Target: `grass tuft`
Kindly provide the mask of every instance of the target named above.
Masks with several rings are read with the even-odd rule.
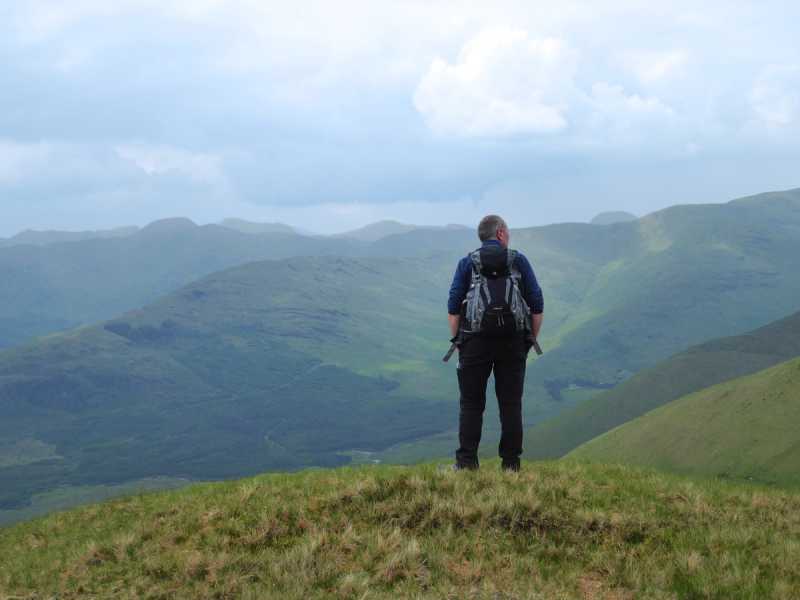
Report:
[[[478,473],[439,472],[433,463],[411,467],[372,466],[263,475],[240,481],[195,485],[181,490],[138,495],[54,515],[5,529],[0,542],[0,597],[43,598],[119,597],[124,598],[412,598],[539,599],[800,598],[800,493],[754,485],[687,479],[636,468],[562,461],[525,464],[521,474],[501,473],[497,462],[487,462]]]

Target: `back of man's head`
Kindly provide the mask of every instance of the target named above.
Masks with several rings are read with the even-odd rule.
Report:
[[[507,229],[507,226],[504,220],[499,215],[487,215],[480,220],[477,230],[478,236],[481,242],[492,239],[497,239],[497,231],[503,229]]]

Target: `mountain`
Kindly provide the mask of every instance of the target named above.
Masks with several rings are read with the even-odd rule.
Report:
[[[406,233],[417,229],[416,225],[406,224],[390,220],[382,220],[357,229],[334,235],[333,237],[339,237],[355,239],[366,242],[373,242],[390,235],[401,233]]]
[[[289,260],[255,262],[207,276],[154,303],[98,325],[84,327],[0,353],[0,510],[24,507],[37,494],[62,486],[116,485],[149,477],[216,479],[268,470],[344,464],[352,452],[376,450],[447,429],[454,415],[441,404],[449,399],[437,342],[444,327],[437,269],[421,260],[392,259],[293,258]]]
[[[374,242],[389,236],[412,232],[416,230],[429,230],[433,231],[452,230],[472,230],[466,226],[453,224],[442,227],[436,226],[423,226],[407,224],[391,220],[383,220],[365,226],[360,228],[339,234],[336,234],[332,237],[338,237],[349,238],[367,242]]]
[[[166,219],[155,222],[129,236],[35,246],[21,245],[0,249],[0,277],[6,285],[0,286],[0,348],[16,345],[38,336],[93,323],[141,306],[192,281],[215,271],[256,260],[307,255],[348,255],[363,253],[362,245],[354,241],[317,238],[281,233],[251,235],[217,225],[198,226],[188,219]]]
[[[120,227],[108,230],[86,231],[59,231],[51,230],[47,231],[27,230],[19,233],[10,238],[4,239],[0,238],[0,248],[18,245],[33,245],[42,246],[56,243],[67,242],[74,242],[100,238],[106,238],[125,237],[133,234],[137,232],[139,228],[134,226],[128,227]]]
[[[593,225],[611,225],[611,224],[627,222],[636,220],[638,218],[636,215],[622,211],[609,211],[600,213],[593,218],[590,223]]]
[[[800,311],[788,317],[743,335],[716,339],[690,348],[637,374],[623,383],[586,401],[548,421],[542,423],[526,432],[526,456],[533,458],[558,457],[601,434],[681,397],[716,384],[756,372],[800,355]]]
[[[531,376],[544,382],[553,399],[573,397],[582,388],[590,393],[613,386],[689,346],[718,337],[743,333],[794,312],[800,295],[800,275],[796,268],[796,256],[800,256],[800,189],[716,205],[675,206],[631,222],[606,227],[568,224],[512,232],[513,243],[530,255],[545,291],[545,356],[533,363]]]
[[[544,335],[549,348],[537,377],[547,380],[546,392],[556,399],[582,397],[607,387],[689,345],[718,336],[739,333],[790,313],[800,287],[791,262],[800,249],[800,191],[794,190],[718,205],[677,206],[629,223],[600,227],[576,223],[513,230],[512,244],[528,254],[545,289],[547,313]],[[453,261],[478,244],[473,231],[465,228],[420,228],[390,235],[370,243],[351,239],[280,234],[249,235],[216,225],[197,226],[186,220],[174,232],[150,228],[126,238],[76,242],[65,248],[59,243],[40,248],[25,246],[0,249],[0,275],[9,285],[0,289],[0,347],[8,347],[41,335],[102,320],[145,304],[205,274],[249,261],[294,256],[438,256],[441,270],[453,272]],[[651,342],[642,347],[637,340],[643,330]],[[763,303],[763,295],[775,295],[777,302]]]
[[[285,234],[249,235],[216,225],[198,226],[187,220],[167,220],[124,238],[0,250],[0,275],[14,284],[0,287],[1,331],[47,333],[58,327],[83,326],[0,352],[0,503],[7,508],[24,506],[38,493],[66,486],[116,485],[156,476],[187,479],[228,477],[269,469],[338,464],[367,453],[375,461],[451,454],[456,420],[454,365],[440,363],[447,337],[443,308],[456,260],[476,244],[473,231],[418,229],[371,243]],[[523,417],[529,426],[547,420],[695,343],[756,328],[794,311],[800,288],[795,256],[800,255],[800,191],[794,190],[717,205],[676,206],[632,222],[603,227],[576,223],[512,230],[512,242],[529,256],[545,291],[544,357],[529,359]],[[489,402],[483,451],[490,452],[497,433],[496,408]],[[528,434],[525,446],[534,456],[547,438]],[[562,454],[583,442],[583,427],[568,442]],[[275,260],[234,266],[268,257]]]
[[[0,596],[12,598],[144,597],[183,598],[488,598],[793,598],[798,590],[797,567],[800,562],[800,494],[750,485],[692,480],[629,467],[551,463],[528,464],[521,474],[502,474],[496,462],[475,473],[443,473],[432,463],[411,468],[367,467],[265,475],[238,481],[194,485],[177,491],[141,494],[50,516],[4,529],[0,541]]]
[[[228,218],[218,223],[222,226],[244,233],[254,234],[273,233],[279,233],[290,234],[299,233],[295,229],[288,225],[282,223],[274,222],[259,223],[233,218]]]
[[[800,484],[800,383],[800,357],[759,372],[710,387],[670,402],[593,439],[569,453],[566,457],[604,462],[617,462],[648,466],[682,473],[751,479],[767,483]]]

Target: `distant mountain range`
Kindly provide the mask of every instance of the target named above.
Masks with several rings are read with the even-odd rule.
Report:
[[[392,235],[407,233],[418,230],[460,230],[473,231],[464,225],[457,225],[453,224],[444,226],[422,226],[402,223],[391,220],[383,220],[365,226],[360,228],[339,234],[335,234],[333,237],[349,238],[367,242],[373,242]]]
[[[611,211],[607,212],[604,212],[597,215],[591,220],[591,224],[596,225],[609,225],[619,223],[632,221],[637,219],[636,215],[622,211]]]
[[[65,242],[73,242],[101,238],[108,238],[125,237],[133,234],[137,232],[139,228],[134,226],[120,227],[108,230],[86,231],[43,231],[27,230],[19,233],[9,238],[0,238],[0,248],[26,244],[39,246]]]
[[[172,219],[155,223],[129,236],[42,246],[17,246],[0,250],[0,276],[12,284],[0,288],[0,331],[7,345],[80,324],[82,328],[37,339],[0,353],[0,506],[22,506],[36,493],[62,485],[113,483],[154,475],[211,478],[316,464],[341,464],[355,451],[377,452],[404,443],[411,454],[426,455],[443,440],[452,452],[456,393],[453,369],[439,360],[446,347],[445,301],[456,260],[478,244],[473,230],[417,228],[369,242],[345,238],[320,238],[277,232],[253,235],[219,225],[198,226],[188,220]],[[544,357],[531,359],[526,380],[525,423],[536,424],[611,388],[693,344],[753,329],[797,310],[800,274],[795,268],[800,249],[800,190],[751,197],[722,205],[677,206],[636,220],[607,227],[576,223],[513,230],[514,245],[529,255],[545,292]],[[525,449],[536,451],[536,435],[528,435]],[[575,434],[566,452],[586,440]],[[487,440],[497,427],[487,415]]]
[[[426,226],[402,223],[390,220],[379,221],[354,230],[328,235],[318,234],[278,222],[255,222],[237,218],[228,218],[220,221],[217,225],[243,233],[252,234],[295,234],[310,237],[348,238],[365,242],[373,242],[388,236],[422,229],[429,230],[472,230],[464,225],[451,224],[444,226]],[[8,238],[0,238],[0,248],[21,245],[32,245],[41,246],[60,243],[130,236],[138,232],[141,227],[133,226],[125,226],[107,230],[86,231],[26,230]],[[171,224],[175,226],[180,224],[196,226],[194,222],[186,218],[169,218],[153,222],[145,228],[162,228]]]
[[[245,233],[255,234],[274,233],[279,233],[290,234],[299,233],[292,227],[282,223],[264,223],[252,222],[240,219],[233,218],[229,218],[219,222],[220,225]]]

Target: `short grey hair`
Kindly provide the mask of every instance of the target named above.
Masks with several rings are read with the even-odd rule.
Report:
[[[507,229],[506,223],[503,218],[497,215],[487,215],[481,219],[477,229],[478,236],[481,242],[492,239],[496,239],[498,230],[503,229]]]

